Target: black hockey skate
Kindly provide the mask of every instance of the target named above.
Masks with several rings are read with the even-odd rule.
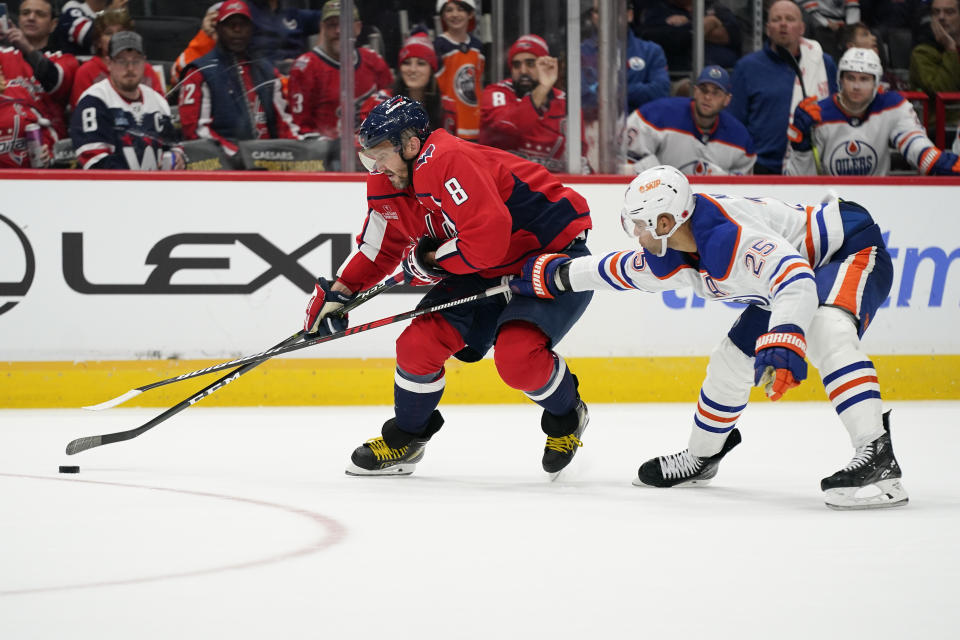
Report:
[[[825,493],[825,502],[828,507],[838,510],[856,510],[905,506],[908,502],[908,496],[900,481],[902,474],[892,448],[889,417],[890,413],[888,410],[882,417],[884,433],[873,441],[856,449],[854,456],[847,466],[821,481],[821,488]]]
[[[576,453],[577,449],[584,445],[580,439],[589,421],[589,415],[587,407],[579,398],[574,409],[562,416],[556,416],[546,411],[542,415],[541,426],[547,437],[542,460],[542,467],[550,476],[550,480],[555,480],[559,474],[572,460]]]
[[[396,427],[396,419],[392,418],[383,425],[381,437],[371,439],[355,449],[351,456],[351,462],[345,471],[347,475],[359,476],[376,475],[389,475],[404,476],[412,474],[425,452],[425,445],[444,423],[443,418],[438,410],[434,410],[423,435],[416,436],[403,432]]]
[[[708,484],[710,480],[716,476],[719,464],[723,457],[742,441],[740,431],[734,427],[730,432],[719,452],[711,457],[696,457],[686,449],[676,454],[654,458],[643,463],[638,471],[638,477],[633,480],[635,486],[649,486],[663,488],[678,486],[690,486]]]

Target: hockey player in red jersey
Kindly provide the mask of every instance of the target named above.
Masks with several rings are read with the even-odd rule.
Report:
[[[441,129],[428,134],[428,118],[420,103],[398,95],[375,107],[360,127],[361,159],[371,173],[368,179],[368,215],[358,239],[359,251],[341,267],[335,283],[320,278],[307,310],[305,329],[313,334],[345,329],[347,321],[332,315],[358,291],[374,285],[400,265],[415,284],[433,285],[420,305],[431,305],[481,291],[520,271],[527,258],[545,251],[564,251],[567,255],[588,256],[585,239],[592,222],[585,199],[556,180],[542,167],[505,152],[462,141]],[[540,424],[547,437],[542,464],[547,473],[558,474],[573,458],[588,420],[587,408],[578,395],[576,379],[553,348],[582,314],[592,297],[588,292],[550,301],[500,296],[416,318],[398,339],[394,394],[395,416],[384,424],[381,435],[356,448],[346,473],[354,475],[409,475],[422,457],[426,443],[444,423],[437,407],[445,387],[444,364],[451,356],[469,362],[480,360],[492,346],[499,377],[545,409]]]
[[[511,71],[511,78],[486,87],[483,92],[481,111],[480,143],[506,150],[544,166],[550,171],[557,172],[566,170],[565,146],[566,94],[554,87],[558,79],[558,60],[550,56],[546,42],[539,36],[529,34],[520,37],[511,47],[507,56]],[[580,167],[574,167],[572,172],[579,172]],[[580,165],[587,164],[584,157]]]

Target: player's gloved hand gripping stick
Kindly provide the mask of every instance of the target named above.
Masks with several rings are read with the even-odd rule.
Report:
[[[66,454],[71,455],[94,447],[135,438],[201,400],[217,391],[267,360],[263,359],[245,364],[234,370],[135,429],[109,434],[79,438],[72,441],[67,445]],[[398,273],[385,281],[355,296],[334,313],[343,320],[345,329],[347,312],[379,294],[404,282],[404,273]],[[84,408],[94,410],[101,410],[116,406],[149,389],[174,380],[174,379],[135,389],[110,401]],[[306,332],[301,330],[270,349],[273,350],[297,343]]]
[[[137,429],[100,436],[94,436],[76,439],[68,444],[66,452],[71,455],[90,448],[135,437],[207,395],[226,383],[227,379],[246,371],[274,357],[330,341],[409,319],[487,298],[507,293],[510,287],[506,284],[489,288],[479,293],[436,305],[416,309],[363,324],[328,335],[296,342],[303,334],[302,330],[279,345],[265,351],[139,387],[106,402],[85,408],[95,410],[107,409],[119,405],[147,390],[168,384],[236,367],[240,368]],[[377,293],[403,282],[404,275],[398,274],[389,280],[357,296],[356,300],[369,293],[362,302],[375,295],[374,290],[381,286]]]

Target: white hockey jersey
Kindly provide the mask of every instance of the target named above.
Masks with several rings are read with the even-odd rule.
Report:
[[[574,291],[597,290],[622,291],[632,289],[653,292],[691,287],[699,296],[709,299],[759,305],[771,311],[770,327],[792,323],[806,332],[819,303],[813,269],[830,262],[846,239],[874,223],[867,215],[861,225],[845,224],[837,200],[809,205],[790,205],[769,197],[749,198],[697,193],[693,215],[688,221],[700,252],[696,254],[669,249],[662,258],[639,249],[577,258],[570,262],[569,281]]]
[[[694,104],[690,98],[670,97],[653,101],[634,111],[628,118],[626,133],[628,167],[625,173],[637,173],[656,165],[671,165],[688,175],[740,175],[752,173],[756,157],[752,140],[745,126],[729,113],[721,111],[713,129],[704,132],[696,125],[693,114]]]
[[[788,127],[789,142],[784,164],[784,175],[815,175],[816,169],[810,142],[819,150],[823,173],[827,175],[856,175],[885,176],[890,172],[891,147],[896,148],[909,164],[923,174],[949,175],[956,172],[957,155],[949,152],[941,152],[926,135],[911,104],[896,92],[878,93],[862,118],[850,116],[839,106],[837,94],[818,102],[821,112],[822,121],[816,125],[808,114],[798,107],[794,115],[794,123]]]
[[[140,85],[141,101],[130,101],[119,95],[108,78],[93,85],[83,93],[72,116],[70,134],[80,166],[85,169],[160,170],[164,151],[177,145],[178,135],[172,124],[169,106],[163,96],[145,85]]]

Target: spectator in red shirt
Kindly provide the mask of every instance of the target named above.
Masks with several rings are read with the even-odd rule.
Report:
[[[340,95],[340,19],[341,9],[339,0],[330,0],[323,6],[318,45],[311,50],[297,58],[291,70],[288,85],[293,120],[304,136],[320,136],[333,139],[340,137],[341,126],[339,117]],[[376,52],[364,47],[358,47],[353,54],[355,96],[358,116],[365,101],[382,89],[387,89],[393,83],[393,76],[387,64]],[[355,36],[359,35],[362,25],[355,8],[353,28]],[[358,118],[350,128],[351,134],[362,119]]]
[[[67,121],[65,113],[74,79],[79,63],[73,55],[62,53],[50,37],[57,25],[56,9],[54,0],[23,0],[19,6],[17,26],[10,28],[0,39],[20,51],[23,58],[33,70],[33,75],[42,90],[36,97],[39,110],[50,121],[60,137],[67,136]]]
[[[134,22],[126,9],[116,9],[103,11],[95,19],[92,26],[95,56],[80,66],[76,73],[70,95],[70,105],[75,108],[81,96],[86,89],[109,76],[107,61],[109,43],[112,36],[116,33],[122,31],[134,31]],[[164,89],[163,83],[153,68],[148,64],[144,70],[143,84],[163,95]]]
[[[484,88],[481,104],[480,144],[500,148],[542,165],[553,172],[566,171],[564,123],[566,118],[566,94],[554,87],[558,79],[558,59],[550,56],[546,42],[540,36],[529,34],[520,37],[509,49],[508,58],[511,70],[511,78]]]
[[[44,167],[48,165],[51,156],[50,149],[55,139],[52,129],[42,124],[43,120],[31,91],[25,87],[23,78],[15,78],[9,85],[3,71],[3,65],[0,63],[0,168],[28,168],[32,166],[27,147],[24,128],[30,124],[40,124],[43,143],[37,165]]]

